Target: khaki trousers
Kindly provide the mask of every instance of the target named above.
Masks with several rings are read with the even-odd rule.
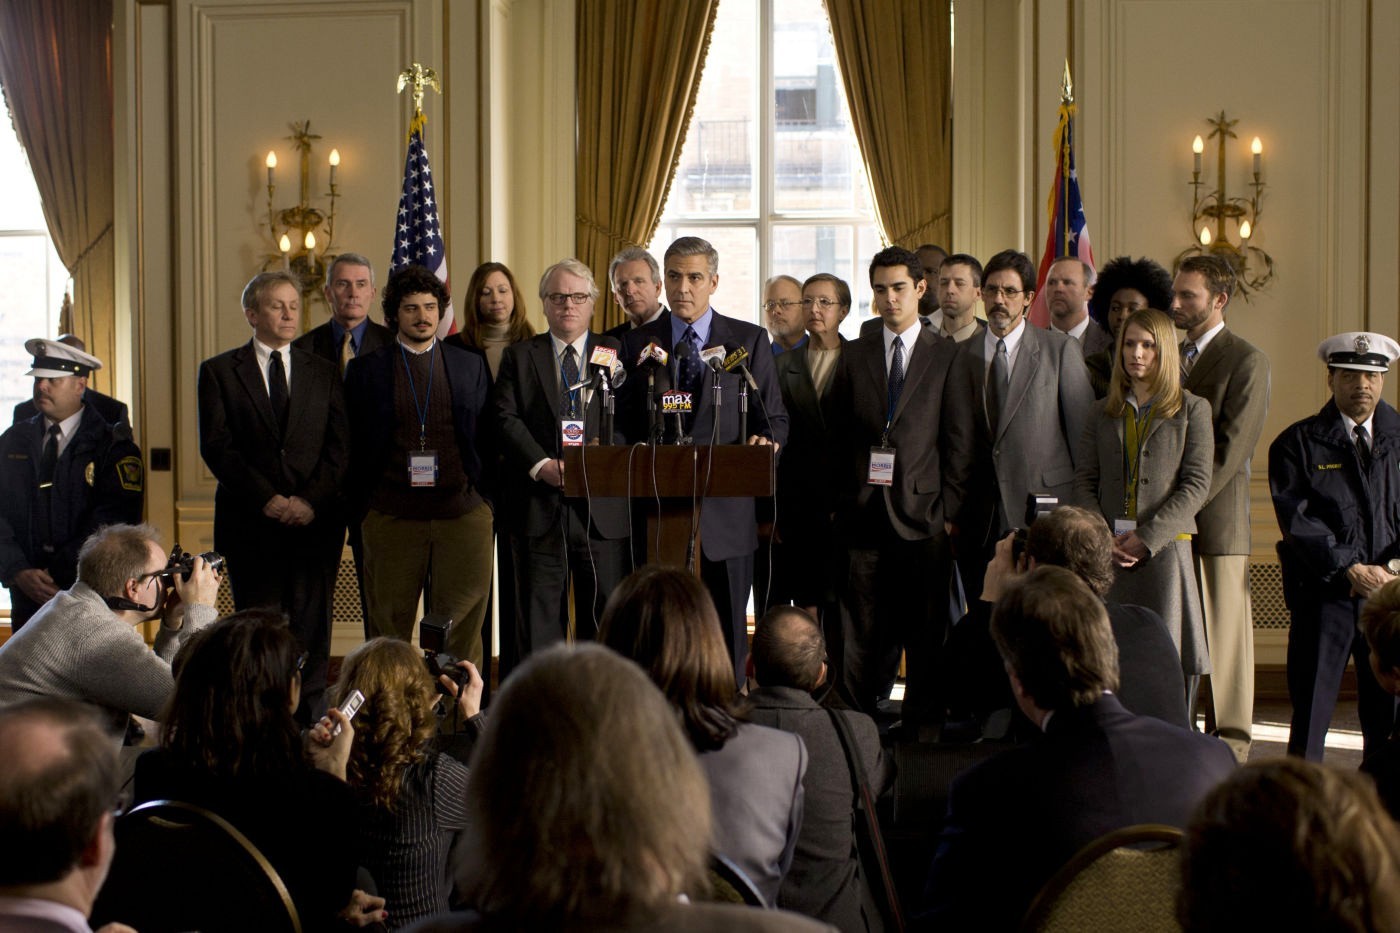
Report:
[[[445,648],[457,658],[472,661],[484,675],[482,629],[488,607],[492,568],[493,538],[491,509],[484,504],[465,515],[451,519],[404,519],[371,509],[362,522],[367,610],[371,634],[409,640],[416,620],[418,602],[431,573],[430,597],[425,612],[449,616],[453,622]]]
[[[1254,649],[1247,555],[1197,555],[1195,559],[1204,616],[1212,672],[1210,678],[1218,734],[1229,743],[1238,756],[1247,752],[1251,741],[1254,692]]]

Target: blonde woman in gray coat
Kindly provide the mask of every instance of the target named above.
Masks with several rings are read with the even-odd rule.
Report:
[[[1192,565],[1191,536],[1196,530],[1195,515],[1205,503],[1212,475],[1213,437],[1209,403],[1182,390],[1177,336],[1171,319],[1159,310],[1145,309],[1134,312],[1119,331],[1108,397],[1095,402],[1076,453],[1075,504],[1099,509],[1114,532],[1115,582],[1107,598],[1113,602],[1141,605],[1155,610],[1165,621],[1180,652],[1189,706],[1200,675],[1210,670],[1201,608]]]

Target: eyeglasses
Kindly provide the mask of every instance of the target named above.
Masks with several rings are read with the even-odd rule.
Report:
[[[567,304],[581,305],[591,300],[592,296],[588,293],[575,292],[577,293],[550,293],[546,297],[550,304],[561,307]]]
[[[827,297],[819,297],[815,298],[806,298],[802,299],[801,304],[806,308],[810,309],[814,307],[824,310],[842,306],[840,302],[834,299]]]
[[[1001,295],[1009,299],[1024,293],[1023,289],[1005,288],[994,286],[983,286],[981,290],[984,296],[995,299]]]
[[[805,303],[804,302],[793,300],[770,300],[763,303],[762,308],[765,312],[771,311],[775,308],[780,307],[786,309]]]

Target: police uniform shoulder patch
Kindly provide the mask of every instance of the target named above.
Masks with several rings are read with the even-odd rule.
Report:
[[[95,482],[95,463],[91,461],[85,466],[84,477],[85,481],[89,487],[93,487]]]
[[[1328,463],[1326,464],[1316,464],[1315,468],[1320,471],[1327,470],[1337,470],[1342,468],[1343,464],[1341,463]]]
[[[123,490],[137,492],[143,491],[143,464],[141,458],[136,456],[128,456],[117,461],[116,468],[120,484]]]

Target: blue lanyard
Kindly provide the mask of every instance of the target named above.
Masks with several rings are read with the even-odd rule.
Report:
[[[399,343],[401,354],[409,382],[414,404],[419,416],[420,426],[420,451],[425,449],[426,431],[426,422],[431,394],[431,387],[435,370],[435,356],[437,341],[435,341],[429,352],[429,378],[423,404],[419,405],[411,369],[409,365],[406,351],[402,343]]]

